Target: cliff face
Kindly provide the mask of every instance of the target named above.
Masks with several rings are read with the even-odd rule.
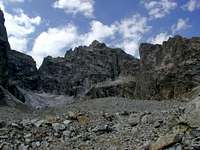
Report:
[[[12,85],[16,85],[24,89],[29,90],[36,90],[38,86],[38,75],[37,71],[36,64],[32,57],[16,51],[14,50],[9,50],[8,53],[8,66],[9,84]]]
[[[183,97],[185,93],[190,92],[195,87],[199,86],[200,82],[200,38],[193,38],[189,39],[178,36],[176,36],[161,44],[163,45],[156,45],[145,43],[141,44],[139,51],[140,51],[140,60],[137,59],[127,54],[123,50],[116,48],[110,48],[103,43],[95,41],[89,46],[81,46],[66,52],[65,56],[56,58],[49,56],[45,58],[42,65],[38,71],[35,62],[32,57],[16,51],[10,50],[8,41],[0,40],[0,85],[5,88],[6,88],[16,97],[25,103],[26,99],[23,91],[31,91],[44,92],[52,94],[75,96],[82,96],[92,98],[108,97],[112,96],[145,99],[178,99]]]
[[[9,45],[9,43],[4,41],[0,39],[0,85],[5,86],[6,86],[8,78],[8,69],[7,71],[8,67],[8,61],[7,63],[8,58],[7,53],[10,48]]]
[[[188,39],[178,36],[173,37],[175,38],[171,38],[167,41],[162,44],[164,45],[141,44],[140,49],[140,54],[141,58],[140,63],[140,72],[138,78],[137,87],[136,91],[140,98],[145,99],[172,99],[181,97],[192,89],[200,84],[200,38],[194,38]]]
[[[39,70],[40,79],[41,79],[40,83],[39,88],[45,91],[45,92],[49,92],[59,94],[66,94],[72,96],[82,95],[88,89],[93,85],[104,81],[109,80],[114,81],[120,76],[135,76],[136,72],[139,68],[139,61],[133,57],[127,54],[120,49],[113,49],[108,47],[104,44],[97,41],[95,41],[88,47],[79,47],[72,51],[67,51],[64,58],[55,58],[49,57],[45,58],[43,63]]]

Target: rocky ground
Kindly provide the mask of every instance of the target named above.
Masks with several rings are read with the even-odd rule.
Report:
[[[31,112],[26,110],[22,111],[14,111],[10,108],[2,107],[0,110],[0,115],[1,119],[0,124],[0,149],[4,150],[17,149],[23,150],[34,149],[44,150],[48,149],[52,150],[59,149],[57,150],[75,149],[88,150],[92,149],[103,150],[119,150],[146,149],[155,150],[162,149],[173,150],[192,149],[190,150],[200,149],[200,129],[191,127],[183,117],[184,112],[184,108],[187,104],[184,102],[170,101],[172,102],[160,101],[142,101],[111,97],[110,98],[87,100],[80,100],[70,105],[55,108],[48,108]]]
[[[156,45],[145,43],[141,44],[139,49],[140,59],[135,58],[125,53],[122,49],[116,48],[111,48],[102,43],[95,41],[88,46],[80,46],[72,50],[67,51],[64,57],[60,57],[54,58],[50,56],[46,57],[38,70],[36,64],[33,58],[25,54],[10,49],[8,40],[0,40],[0,150],[69,150],[73,149],[88,150],[167,150],[200,150],[200,144],[200,56],[200,37],[195,37],[188,39],[180,36],[176,36],[160,45]],[[3,25],[1,30],[6,35],[5,28]]]

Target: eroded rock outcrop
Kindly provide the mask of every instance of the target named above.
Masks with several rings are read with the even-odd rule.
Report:
[[[140,49],[140,58],[141,56],[140,65],[140,72],[138,77],[137,90],[137,94],[140,98],[145,99],[172,99],[181,97],[192,89],[200,84],[200,38],[193,38],[189,39],[178,36],[173,37],[175,38],[171,38],[162,45],[145,44],[141,44]]]
[[[139,68],[139,60],[127,54],[121,49],[115,49],[107,47],[105,44],[94,41],[89,47],[83,46],[77,47],[74,51],[70,50],[66,53],[64,58],[60,57],[58,58],[46,57],[42,65],[39,70],[40,77],[41,79],[39,87],[44,91],[47,92],[59,94],[66,94],[71,96],[75,96],[83,94],[93,85],[97,83],[109,80],[115,81],[119,76],[135,76]]]
[[[38,75],[36,66],[36,62],[34,61],[32,57],[17,51],[13,50],[9,50],[8,53],[8,65],[9,83],[11,85],[16,85],[24,89],[29,90],[36,90],[38,86]]]
[[[7,53],[10,48],[8,41],[6,41],[6,39],[0,37],[0,85],[5,86],[6,86],[8,78],[8,69],[7,71],[8,63],[8,58]],[[0,25],[0,29],[5,30],[4,28],[5,28],[4,26]]]

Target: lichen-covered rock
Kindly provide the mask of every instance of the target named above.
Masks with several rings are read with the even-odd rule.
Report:
[[[173,37],[175,38],[171,38],[165,42],[161,45],[145,44],[141,44],[140,49],[140,58],[141,56],[140,65],[140,72],[138,76],[137,91],[136,91],[140,98],[147,99],[172,99],[181,97],[192,89],[200,84],[200,38],[193,38],[189,39],[178,36]]]
[[[89,47],[81,46],[77,48],[73,51],[71,50],[66,53],[64,58],[59,57],[59,58],[46,57],[44,60],[42,65],[39,70],[40,78],[40,86],[39,84],[40,89],[46,92],[54,93],[59,94],[65,94],[73,96],[81,95],[94,84],[108,80],[116,80],[120,76],[125,76],[129,75],[134,77],[139,68],[139,60],[127,54],[120,49],[115,49],[107,47],[105,44],[94,41]]]

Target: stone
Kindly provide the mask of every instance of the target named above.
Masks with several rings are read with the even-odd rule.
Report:
[[[77,117],[78,122],[82,125],[85,125],[89,123],[90,121],[89,117],[88,117],[84,115],[81,115]]]
[[[71,132],[67,130],[65,131],[63,131],[63,133],[64,137],[65,137],[69,138],[71,134]]]
[[[99,124],[93,129],[91,130],[94,132],[98,135],[99,135],[112,132],[113,130],[113,126],[112,128],[110,124],[106,124],[102,123],[100,124]]]
[[[36,127],[40,127],[41,125],[45,123],[45,120],[32,120],[32,122]]]
[[[132,126],[135,126],[139,124],[137,123],[139,123],[141,118],[141,114],[137,113],[134,113],[130,114],[130,115],[128,119],[128,123]]]
[[[177,144],[173,146],[165,149],[166,150],[182,150],[183,149],[181,145],[182,144]]]
[[[5,121],[1,121],[0,119],[0,128],[2,128],[6,127],[6,122]]]
[[[64,131],[66,127],[64,124],[58,123],[53,123],[52,125],[53,129],[57,132],[60,131]]]
[[[186,122],[192,127],[200,127],[200,96],[198,96],[192,100],[189,104],[187,104],[185,111],[184,115],[183,113],[183,118],[185,118],[185,122]]]
[[[156,142],[149,145],[149,150],[157,150],[164,149],[171,145],[173,145],[177,143],[181,142],[182,138],[180,135],[175,134],[171,134],[169,135],[163,136],[159,138]]]
[[[64,120],[63,123],[67,128],[71,122],[70,120]]]

